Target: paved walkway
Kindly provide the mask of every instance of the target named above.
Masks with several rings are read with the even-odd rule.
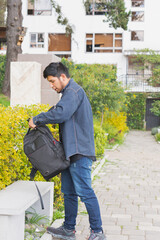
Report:
[[[149,132],[137,131],[131,131],[126,137],[125,143],[114,151],[107,152],[109,161],[102,168],[99,174],[100,178],[97,178],[93,183],[94,188],[100,203],[104,231],[105,231],[108,240],[160,240],[160,145],[155,142],[154,138]],[[79,240],[86,239],[88,232],[88,216],[78,216],[77,236]]]
[[[106,151],[108,161],[105,164],[100,171],[97,177],[93,182],[93,186],[99,201],[102,216],[103,228],[108,240],[160,240],[160,144],[157,144],[150,132],[140,131],[130,131],[126,138],[124,144],[113,151]],[[84,206],[81,202],[80,209],[81,214],[78,215],[77,222],[77,240],[85,240],[89,234],[89,228],[88,217]],[[83,215],[81,213],[85,211]]]

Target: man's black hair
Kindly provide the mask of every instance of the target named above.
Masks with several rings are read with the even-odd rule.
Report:
[[[60,62],[53,62],[51,63],[47,66],[43,72],[44,79],[45,78],[47,78],[49,76],[57,77],[59,78],[61,74],[65,74],[68,79],[70,76],[68,70],[68,69],[65,65]]]

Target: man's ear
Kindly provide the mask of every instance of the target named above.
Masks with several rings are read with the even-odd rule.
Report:
[[[61,81],[65,81],[66,79],[66,75],[65,74],[61,74],[60,77],[60,78]]]

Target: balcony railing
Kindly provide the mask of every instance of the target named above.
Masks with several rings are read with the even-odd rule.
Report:
[[[127,75],[122,75],[118,77],[118,81],[121,82],[122,82],[123,86],[124,89],[129,92],[160,92],[160,86],[153,86],[151,82],[151,74],[125,74]]]

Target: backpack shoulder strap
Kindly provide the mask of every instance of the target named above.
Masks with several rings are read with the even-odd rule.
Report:
[[[30,179],[31,181],[34,180],[35,174],[36,176],[37,169],[33,167],[32,167],[30,175]]]
[[[42,210],[43,208],[44,210],[44,205],[40,191],[35,181],[34,182],[38,193],[40,200]],[[30,180],[34,180],[35,175],[37,171],[37,169],[33,167],[32,167],[30,175]]]

